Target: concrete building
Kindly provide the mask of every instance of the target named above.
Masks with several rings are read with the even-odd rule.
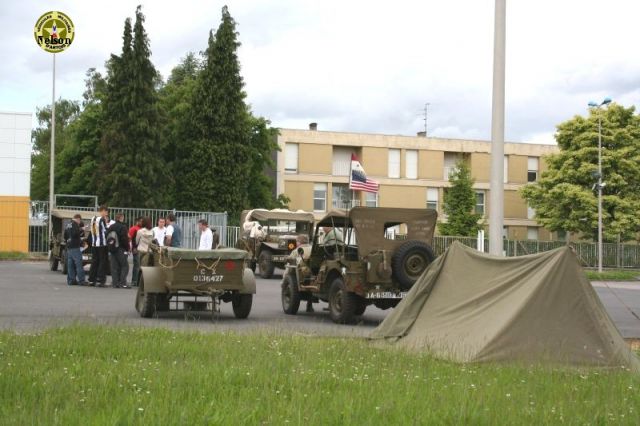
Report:
[[[443,194],[449,185],[448,176],[459,160],[464,160],[470,167],[476,192],[476,211],[483,214],[487,225],[489,215],[490,141],[449,139],[426,137],[422,134],[411,136],[319,131],[313,122],[308,130],[280,129],[278,144],[281,150],[277,153],[276,190],[278,194],[283,193],[291,199],[290,208],[312,211],[319,217],[331,209],[353,205],[389,207],[436,208],[443,220]],[[544,156],[557,151],[557,146],[520,143],[506,143],[504,162],[504,199],[505,235],[511,239],[535,239],[546,240],[564,238],[564,235],[552,234],[538,225],[534,218],[535,213],[520,196],[518,190],[527,183],[535,181],[546,166]],[[378,181],[380,185],[379,193],[353,192],[348,189],[351,153],[356,154],[369,177]]]
[[[0,251],[11,251],[28,252],[30,196],[31,140],[32,118],[31,113],[16,113],[0,112]]]

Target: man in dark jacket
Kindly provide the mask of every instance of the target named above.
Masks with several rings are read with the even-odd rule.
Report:
[[[80,214],[75,214],[71,222],[66,227],[64,231],[64,239],[66,244],[67,262],[67,285],[86,285],[85,278],[85,273],[83,268],[81,246],[82,248],[82,240],[84,229]]]
[[[115,221],[107,230],[107,236],[106,240],[109,253],[111,267],[112,283],[113,288],[130,288],[127,282],[127,276],[129,271],[128,258],[129,243],[128,230],[124,222],[124,216],[121,212],[115,215]]]

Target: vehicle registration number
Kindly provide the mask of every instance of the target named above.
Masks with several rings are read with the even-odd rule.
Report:
[[[202,274],[198,274],[193,276],[193,281],[197,283],[218,283],[223,281],[224,279],[224,275],[213,274],[213,275]]]
[[[272,256],[272,261],[275,262],[284,262],[287,260],[288,256],[286,255],[276,255]]]
[[[367,299],[403,299],[407,294],[407,292],[386,292],[383,291],[379,292],[368,292],[366,296]]]

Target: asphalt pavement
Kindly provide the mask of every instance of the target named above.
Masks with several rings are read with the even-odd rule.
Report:
[[[353,325],[337,325],[330,320],[325,303],[314,304],[315,312],[307,314],[304,301],[297,316],[283,314],[280,299],[280,276],[276,275],[272,280],[257,278],[257,293],[254,298],[252,311],[248,319],[239,320],[234,317],[230,303],[222,303],[220,315],[171,312],[159,314],[159,318],[141,319],[134,307],[136,290],[71,286],[66,286],[66,277],[59,272],[49,271],[47,262],[1,261],[0,266],[0,329],[9,329],[21,332],[29,332],[49,327],[80,323],[105,324],[168,328],[180,330],[221,331],[236,331],[240,332],[260,330],[276,333],[335,336],[365,336],[383,320],[390,310],[382,311],[372,306],[368,307],[360,323]],[[634,315],[640,315],[640,283],[617,283],[594,283],[594,287],[608,312],[625,338],[640,338],[640,320]]]

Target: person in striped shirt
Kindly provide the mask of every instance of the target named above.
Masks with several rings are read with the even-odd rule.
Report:
[[[89,280],[91,286],[104,287],[106,281],[107,263],[109,262],[106,241],[106,236],[108,225],[108,208],[103,204],[99,209],[99,215],[93,217],[90,224],[92,252],[92,257],[89,275]]]

